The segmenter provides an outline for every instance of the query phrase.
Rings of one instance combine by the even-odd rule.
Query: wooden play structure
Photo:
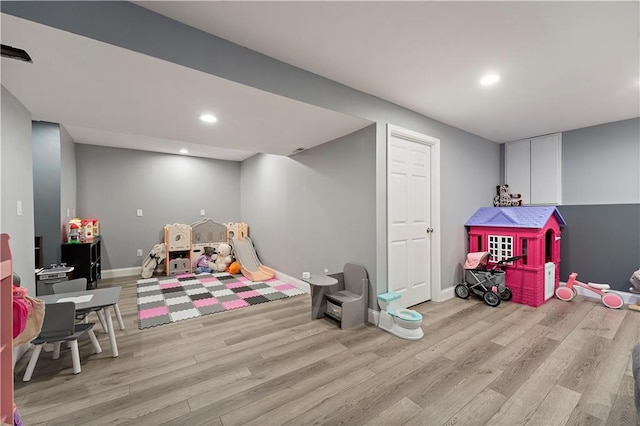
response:
[[[165,269],[166,275],[174,275],[187,273],[191,272],[191,234],[192,230],[190,225],[176,223],[171,225],[165,225],[164,230],[164,238],[166,249],[166,254]]]
[[[164,260],[165,267],[164,271],[166,275],[176,275],[192,272],[192,264],[204,251],[205,247],[212,247],[216,250],[221,243],[230,244],[233,248],[233,255],[239,264],[241,273],[251,281],[265,281],[275,277],[275,271],[263,265],[259,261],[252,242],[249,237],[249,226],[245,223],[221,223],[209,218],[205,218],[190,225],[184,224],[167,224],[164,228],[164,243],[156,244],[142,263],[142,278],[150,278]]]
[[[209,218],[205,218],[196,222],[191,225],[192,233],[191,262],[192,262],[204,253],[204,247],[212,247],[217,250],[218,246],[223,243],[229,243],[227,226],[223,223],[217,222]]]
[[[513,293],[513,302],[538,307],[554,295],[555,290],[559,285],[559,272],[561,227],[567,224],[554,206],[523,206],[521,207],[482,207],[465,224],[469,230],[469,252],[490,252],[489,264],[495,264],[502,260],[517,256],[523,256],[518,260],[505,265],[506,283]]]

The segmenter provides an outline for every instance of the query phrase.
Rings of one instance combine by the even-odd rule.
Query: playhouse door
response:
[[[432,271],[432,242],[433,232],[431,219],[432,185],[432,144],[415,142],[416,138],[405,138],[400,134],[390,131],[388,135],[387,162],[388,169],[387,176],[388,262],[388,289],[402,294],[401,302],[404,307],[412,306],[431,299]]]

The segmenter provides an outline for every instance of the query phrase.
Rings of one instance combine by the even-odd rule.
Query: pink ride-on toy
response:
[[[574,272],[570,274],[565,286],[558,287],[555,292],[556,297],[564,301],[571,301],[577,294],[577,290],[573,287],[577,286],[597,294],[601,296],[602,303],[606,306],[613,309],[618,309],[623,306],[624,302],[621,296],[614,292],[610,291],[610,286],[607,284],[585,283],[575,280],[578,274]]]

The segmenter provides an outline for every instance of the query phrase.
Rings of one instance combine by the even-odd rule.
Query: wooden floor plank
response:
[[[444,426],[465,425],[484,425],[489,424],[489,420],[505,402],[507,398],[491,389],[486,389],[481,392],[459,411],[443,424]]]
[[[632,377],[625,375],[620,386],[620,389],[616,397],[606,423],[607,425],[626,426],[631,426],[639,424],[638,414],[636,411],[634,400],[634,391],[635,383]]]
[[[620,384],[627,371],[627,367],[631,361],[631,352],[639,337],[640,329],[640,322],[637,317],[633,316],[622,323],[614,337],[607,346],[597,366],[590,376],[588,385],[582,392],[578,407],[582,412],[605,421],[609,416],[616,396],[620,388]]]
[[[416,414],[407,424],[417,426],[443,424],[466,406],[477,396],[484,391],[489,384],[503,372],[491,366],[484,366],[458,382],[455,386],[443,393],[440,397],[421,412]]]
[[[399,425],[404,424],[423,409],[408,398],[404,397],[398,401],[372,418],[372,419],[364,424],[366,426],[393,425]]]
[[[572,412],[576,406],[580,397],[579,393],[563,387],[559,385],[555,385],[542,402],[539,407],[527,423],[527,425],[535,426],[539,425],[558,426],[564,425],[568,420]]]

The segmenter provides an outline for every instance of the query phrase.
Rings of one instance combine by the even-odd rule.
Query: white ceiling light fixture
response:
[[[210,114],[201,114],[199,117],[201,121],[208,123],[214,123],[218,121],[216,117]]]
[[[186,149],[180,149],[179,152],[181,154],[187,154],[190,152]]]
[[[482,77],[479,82],[480,84],[485,86],[487,85],[491,85],[496,83],[501,79],[500,75],[496,74],[489,74]]]

